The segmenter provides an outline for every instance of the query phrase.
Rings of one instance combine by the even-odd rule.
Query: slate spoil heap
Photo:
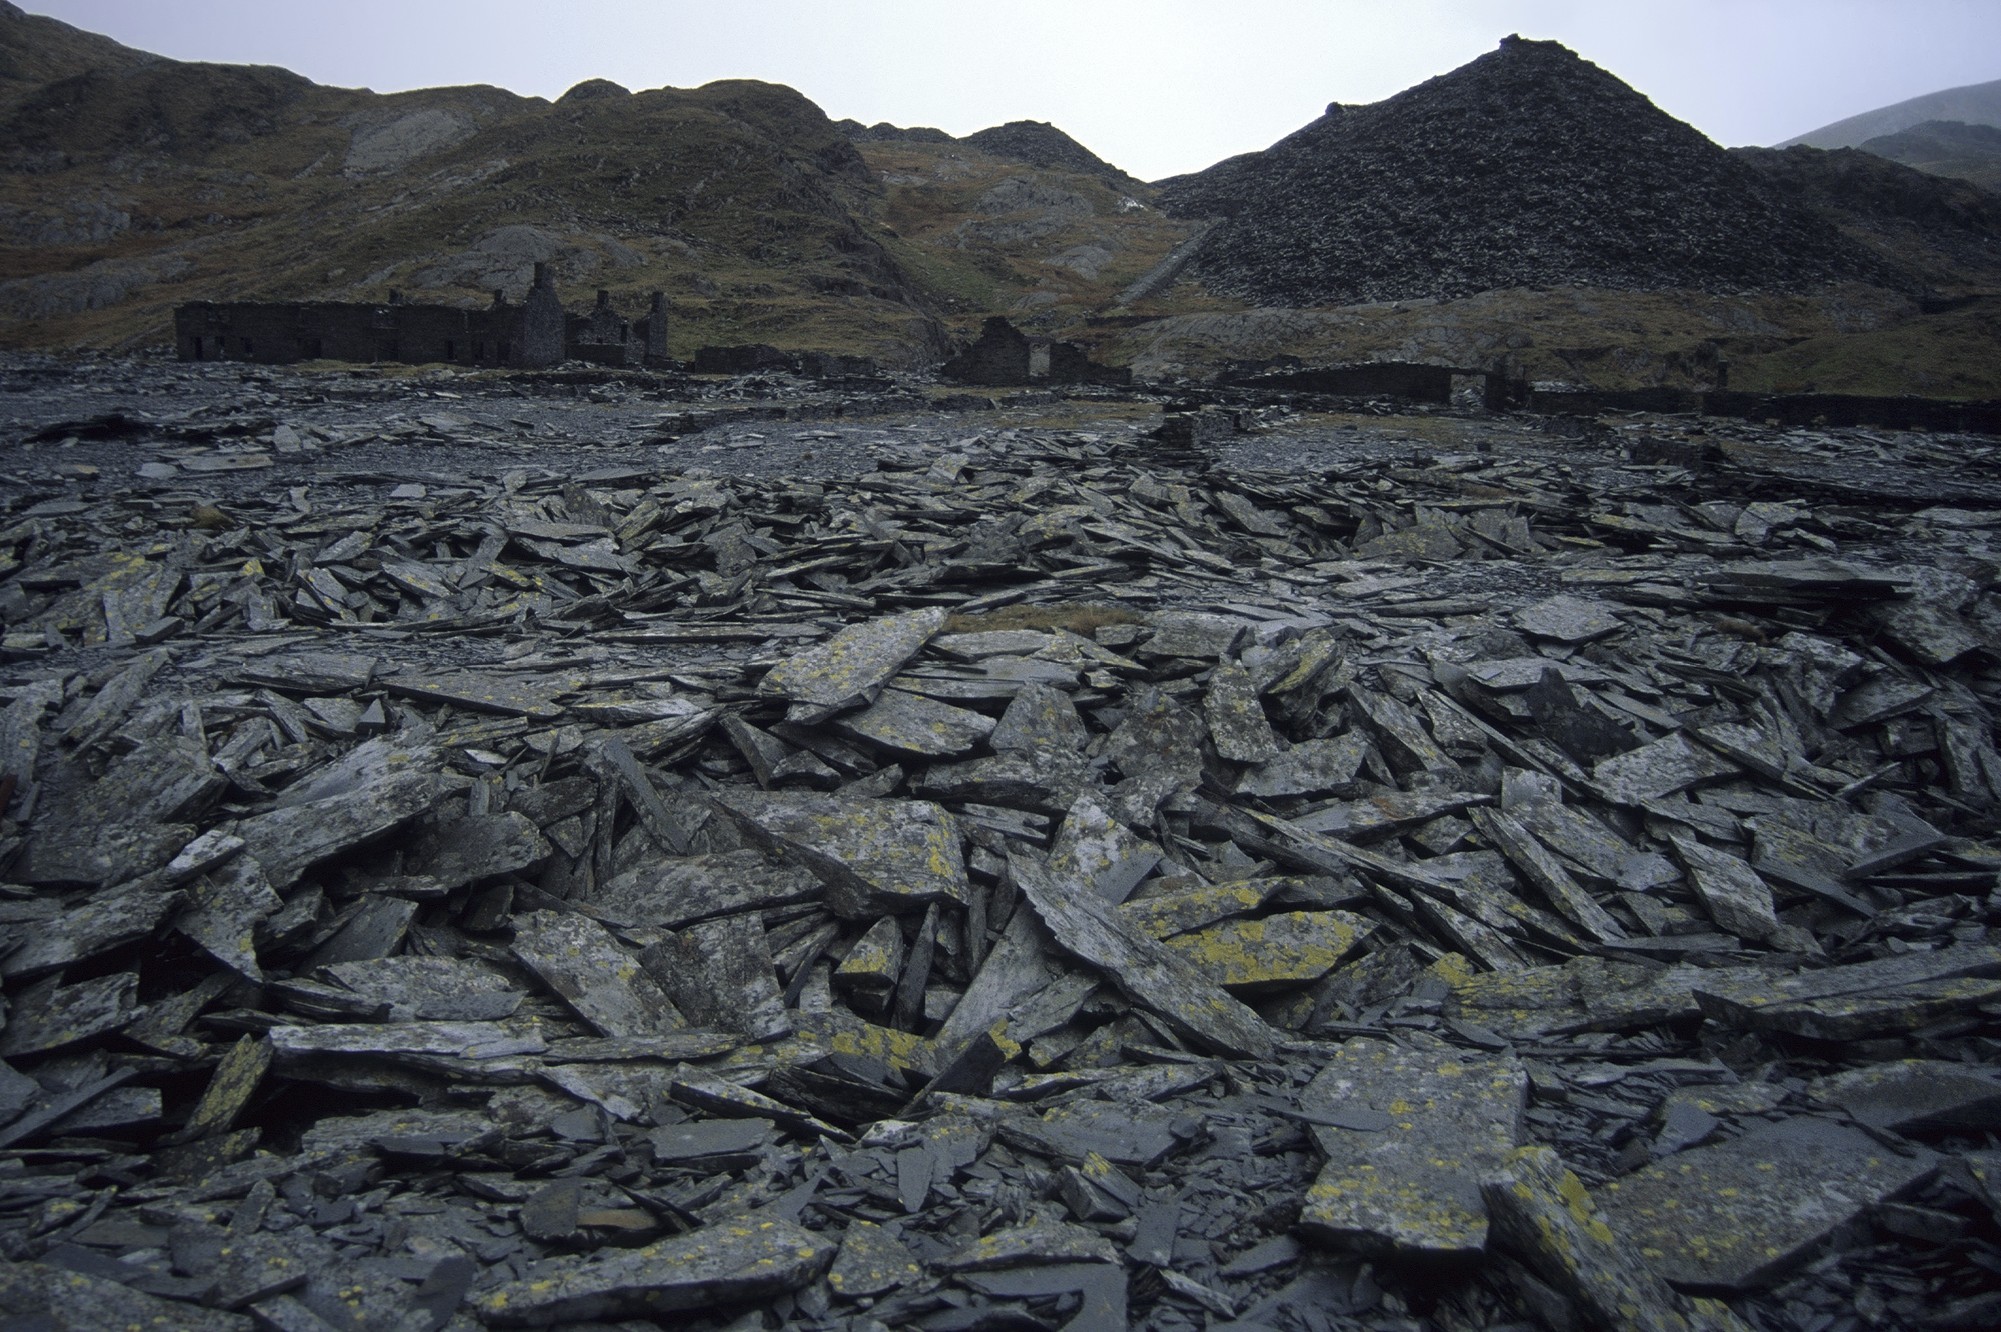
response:
[[[1232,158],[1202,172],[1159,182],[1161,206],[1177,216],[1226,218],[1206,239],[1196,267],[1210,289],[1265,305],[1299,306],[1454,296],[1508,288],[1580,285],[1625,290],[1788,291],[1849,279],[1917,287],[1686,124],[1666,115],[1628,85],[1556,43],[1509,38],[1497,51],[1377,104],[1329,107],[1325,115],[1265,151]]]
[[[533,389],[472,386],[435,424],[475,461],[448,484],[431,470],[446,442],[391,429],[401,453],[327,425],[332,379],[147,369],[253,398],[248,406],[53,424],[9,438],[5,493],[0,1140],[0,1314],[9,1328],[706,1328],[1973,1328],[2000,1316],[2001,942],[1995,936],[2001,450],[1978,440],[1617,422],[1565,435],[1510,421],[1269,419],[1268,432],[1164,452],[1128,402],[1087,426],[921,412],[830,429],[759,418],[769,446],[803,434],[849,463],[815,478],[698,472],[726,422],[631,467],[575,441],[503,448]]]

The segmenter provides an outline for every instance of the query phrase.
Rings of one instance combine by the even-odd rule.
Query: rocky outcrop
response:
[[[1224,216],[1197,266],[1212,290],[1269,305],[1323,305],[1577,284],[1618,289],[1803,290],[1841,279],[1908,281],[1687,125],[1668,116],[1618,79],[1556,43],[1508,38],[1496,52],[1377,104],[1340,106],[1265,152],[1234,158],[1204,172],[1161,183],[1163,208],[1184,217]]]

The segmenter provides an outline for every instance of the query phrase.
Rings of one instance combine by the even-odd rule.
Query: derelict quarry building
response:
[[[479,367],[542,368],[573,360],[618,367],[667,364],[667,311],[664,293],[652,292],[647,314],[634,321],[616,314],[605,289],[588,315],[566,313],[546,264],[538,263],[524,300],[510,304],[498,290],[490,307],[470,308],[404,302],[394,290],[386,303],[328,302],[193,302],[176,308],[176,351],[182,361],[238,361],[273,364],[322,359],[362,362],[440,363]]]

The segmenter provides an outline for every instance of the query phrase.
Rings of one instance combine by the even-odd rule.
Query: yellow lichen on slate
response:
[[[1345,911],[1284,913],[1259,919],[1229,921],[1168,939],[1166,945],[1223,986],[1247,988],[1304,983],[1318,979],[1339,964],[1373,928],[1373,923]]]

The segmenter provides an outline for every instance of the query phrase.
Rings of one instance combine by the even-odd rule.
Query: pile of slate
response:
[[[213,505],[176,491],[21,490],[0,536],[2,884],[0,888],[0,1314],[7,1326],[370,1329],[629,1326],[973,1329],[1992,1326],[2001,1261],[2001,939],[1996,939],[2001,510],[1972,466],[1932,471],[1930,499],[1804,500],[1776,439],[1728,441],[1710,471],[1642,462],[1630,428],[1566,452],[1434,454],[1304,473],[1233,468],[1198,446],[1157,456],[1141,427],[1112,417],[1098,432],[1019,428],[880,451],[874,471],[814,480],[620,472],[586,483],[525,465],[496,480],[315,489],[307,463]],[[1812,445],[1859,468],[1913,441],[1837,431]]]
[[[1797,183],[1763,174],[1663,111],[1621,80],[1556,43],[1509,37],[1492,53],[1373,105],[1330,105],[1324,115],[1263,151],[1234,156],[1200,172],[1159,182],[1161,206],[1176,217],[1225,219],[1205,239],[1194,267],[1208,288],[1263,305],[1298,307],[1579,285],[1621,290],[1698,289],[1722,292],[1812,290],[1832,281],[1856,280],[1916,290],[1916,279],[1840,233],[1831,217],[1815,211]]]

